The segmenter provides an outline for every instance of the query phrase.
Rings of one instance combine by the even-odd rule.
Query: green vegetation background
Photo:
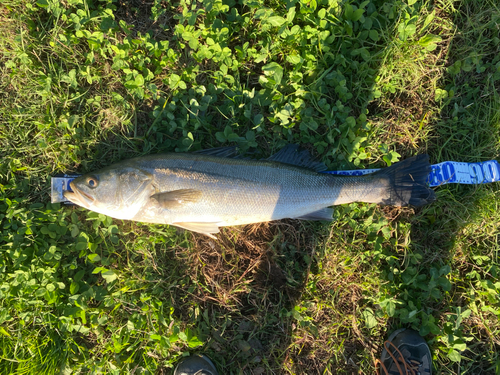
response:
[[[167,373],[184,354],[203,351],[214,360],[222,374],[288,374],[374,373],[374,363],[389,332],[402,326],[417,329],[431,345],[437,374],[500,374],[499,185],[437,187],[437,202],[418,210],[354,204],[337,207],[333,224],[286,221],[224,229],[216,241],[170,227],[119,221],[78,208],[49,204],[49,176],[59,172],[86,172],[132,156],[169,151],[189,151],[232,144],[265,158],[288,143],[300,143],[333,169],[383,167],[410,155],[428,152],[433,164],[447,160],[474,162],[499,158],[500,98],[500,8],[495,0],[387,0],[269,0],[140,1],[136,0],[1,0],[0,11],[0,372],[26,374],[79,373]]]

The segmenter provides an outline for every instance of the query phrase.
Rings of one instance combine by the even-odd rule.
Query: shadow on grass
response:
[[[300,324],[301,313],[296,307],[303,291],[318,244],[318,230],[298,221],[286,220],[285,221],[259,224],[237,228],[222,229],[216,241],[202,235],[186,233],[190,239],[188,247],[176,249],[176,258],[182,265],[191,282],[174,293],[174,307],[181,320],[190,321],[196,320],[200,336],[208,343],[204,353],[210,356],[217,365],[221,374],[246,373],[250,374],[279,373],[291,341],[290,336],[295,324]]]

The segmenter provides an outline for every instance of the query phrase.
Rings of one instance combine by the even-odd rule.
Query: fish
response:
[[[344,176],[321,173],[327,169],[324,164],[313,159],[308,151],[290,143],[270,158],[257,160],[240,157],[235,147],[223,147],[191,153],[169,153],[144,156],[118,162],[95,172],[85,174],[73,180],[70,184],[71,191],[64,192],[65,198],[77,205],[117,219],[132,220],[146,223],[167,224],[204,234],[214,238],[220,227],[242,225],[288,218],[308,220],[332,220],[333,210],[331,206],[355,202],[362,202],[398,206],[422,206],[435,200],[435,193],[426,183],[431,168],[428,155],[422,154],[407,159],[371,174],[360,176]]]

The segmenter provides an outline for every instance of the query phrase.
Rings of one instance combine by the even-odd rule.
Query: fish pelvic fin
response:
[[[387,188],[381,199],[378,203],[386,205],[403,206],[411,205],[417,207],[427,204],[435,200],[435,194],[433,190],[428,187],[427,179],[431,170],[431,166],[429,162],[429,158],[427,154],[422,154],[404,160],[374,173],[372,177],[383,179]]]
[[[175,222],[171,224],[173,225],[185,229],[206,235],[211,238],[218,239],[212,234],[219,233],[219,228],[218,223],[210,222]]]

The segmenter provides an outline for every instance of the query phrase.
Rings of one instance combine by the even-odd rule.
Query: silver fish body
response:
[[[67,193],[66,197],[73,202],[94,211],[117,218],[152,223],[170,224],[207,234],[217,233],[219,227],[245,224],[290,218],[298,218],[318,220],[331,220],[332,210],[329,206],[345,203],[356,202],[382,203],[400,205],[412,204],[421,205],[433,199],[433,191],[425,187],[425,180],[413,181],[416,174],[429,175],[429,164],[427,159],[410,162],[403,172],[406,177],[410,171],[410,186],[401,190],[391,173],[377,173],[359,177],[337,176],[316,172],[324,166],[311,161],[309,155],[292,145],[287,147],[270,160],[249,160],[202,154],[165,154],[145,156],[117,163],[98,172],[82,176],[70,183],[74,193]],[[294,165],[283,162],[290,158]],[[401,174],[395,164],[398,179]]]

